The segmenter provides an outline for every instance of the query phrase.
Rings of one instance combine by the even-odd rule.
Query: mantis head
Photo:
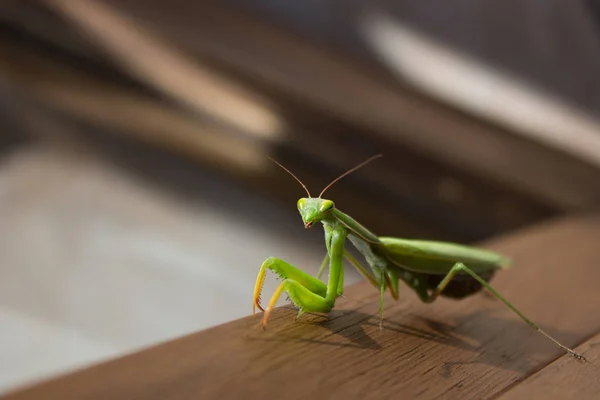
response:
[[[312,197],[309,191],[302,181],[286,168],[278,162],[272,159],[271,160],[283,169],[299,182],[306,192],[308,197],[299,199],[297,205],[299,211],[302,217],[305,227],[306,228],[310,228],[314,222],[318,222],[324,219],[335,208],[334,204],[331,200],[323,199],[321,198],[327,189],[328,189],[335,183],[345,176],[355,171],[377,158],[381,157],[381,155],[375,155],[344,173],[328,184],[321,192],[317,198]]]
[[[318,222],[325,218],[334,208],[334,204],[333,201],[325,199],[308,197],[299,199],[297,203],[298,208],[303,220],[305,228],[310,228],[314,222]]]

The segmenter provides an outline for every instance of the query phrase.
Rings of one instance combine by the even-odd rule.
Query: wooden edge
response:
[[[524,399],[534,394],[544,393],[543,399],[596,399],[600,397],[600,334],[597,334],[575,349],[587,358],[588,363],[580,368],[573,368],[572,359],[568,356],[563,356],[530,377],[498,398],[500,400]]]
[[[502,393],[551,363],[563,354],[561,350],[532,330],[498,301],[483,293],[461,301],[443,299],[431,305],[423,304],[403,286],[397,303],[386,297],[384,328],[379,329],[377,292],[366,282],[346,289],[345,296],[328,316],[304,315],[298,323],[294,321],[295,311],[288,308],[276,309],[266,332],[259,328],[260,316],[251,316],[167,342],[130,355],[10,393],[5,400],[49,399],[114,399],[299,398],[389,397],[428,398],[486,398]],[[491,284],[544,329],[569,346],[576,346],[600,331],[600,317],[594,308],[600,301],[597,283],[600,279],[599,258],[600,212],[553,221],[486,243],[485,247],[503,252],[514,259],[514,267],[499,274]],[[565,368],[582,375],[589,366],[571,358],[564,360]]]

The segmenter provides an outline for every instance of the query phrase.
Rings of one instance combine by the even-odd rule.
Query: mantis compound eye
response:
[[[319,209],[319,210],[321,213],[325,213],[330,211],[333,209],[334,205],[334,203],[333,202],[329,200],[325,200],[321,205]]]
[[[306,202],[304,198],[302,198],[298,200],[297,204],[297,208],[300,210],[304,209],[306,204]]]

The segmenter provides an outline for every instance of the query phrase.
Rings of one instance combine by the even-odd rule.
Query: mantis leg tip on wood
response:
[[[589,360],[583,355],[572,350],[569,350],[568,353],[576,359],[585,363],[589,363]]]

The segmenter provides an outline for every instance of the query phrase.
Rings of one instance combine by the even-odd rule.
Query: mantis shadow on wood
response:
[[[531,341],[523,340],[523,335],[528,335],[528,329],[517,320],[493,315],[494,310],[487,310],[479,310],[452,318],[452,324],[413,314],[407,323],[399,323],[392,320],[387,321],[387,328],[403,334],[414,335],[415,326],[425,325],[427,329],[419,329],[427,334],[423,338],[464,350],[473,353],[477,353],[476,359],[469,361],[444,361],[442,376],[451,377],[454,366],[482,364],[514,371],[522,374],[529,372],[542,362],[538,356],[552,360],[548,353],[548,343],[544,341]],[[573,333],[547,328],[550,333],[571,341],[579,336]],[[497,341],[499,336],[502,343],[509,343],[511,346],[488,346],[492,342]],[[468,334],[469,341],[462,339]],[[517,342],[522,349],[515,348]]]
[[[505,348],[510,351],[512,346],[528,333],[528,329],[517,320],[493,316],[491,310],[480,310],[453,318],[450,323],[411,313],[401,315],[402,322],[398,322],[398,314],[394,313],[384,320],[382,330],[376,314],[353,309],[337,309],[324,316],[320,314],[306,313],[291,326],[281,330],[275,329],[272,336],[267,337],[259,335],[248,339],[254,340],[286,343],[305,343],[317,346],[329,346],[367,350],[378,352],[395,351],[389,348],[394,345],[407,346],[418,346],[424,343],[432,342],[459,349],[471,354],[466,356],[473,360],[463,361],[445,361],[441,367],[440,375],[448,379],[456,366],[482,364],[513,371],[522,374],[532,370],[540,361],[531,358],[536,354],[547,354],[547,343],[540,341],[525,344],[522,355],[517,358],[514,352],[510,354],[502,350],[486,350],[486,346],[490,341],[489,332],[496,332],[490,339],[497,338],[499,331],[502,336],[502,341],[512,344]],[[407,336],[418,339],[416,343],[408,344],[401,336]],[[562,332],[561,337],[574,338],[574,334]],[[279,309],[282,320],[289,316],[289,312],[282,313]],[[290,310],[294,308],[285,306],[281,308]],[[399,334],[395,339],[390,333]],[[467,330],[466,325],[474,327]],[[315,327],[321,328],[316,332]],[[555,329],[548,329],[557,333]],[[472,359],[475,352],[476,358]]]
[[[306,313],[304,317],[297,320],[293,328],[282,331],[278,331],[273,337],[267,337],[260,335],[251,337],[247,335],[247,339],[262,341],[308,343],[316,345],[323,345],[344,348],[350,348],[374,350],[381,350],[382,346],[367,333],[364,328],[369,325],[364,322],[374,316],[354,310],[338,310],[332,311],[327,317],[316,313]],[[317,337],[315,337],[315,326],[320,327],[325,329],[317,331]],[[290,307],[280,307],[287,309],[293,309]]]

